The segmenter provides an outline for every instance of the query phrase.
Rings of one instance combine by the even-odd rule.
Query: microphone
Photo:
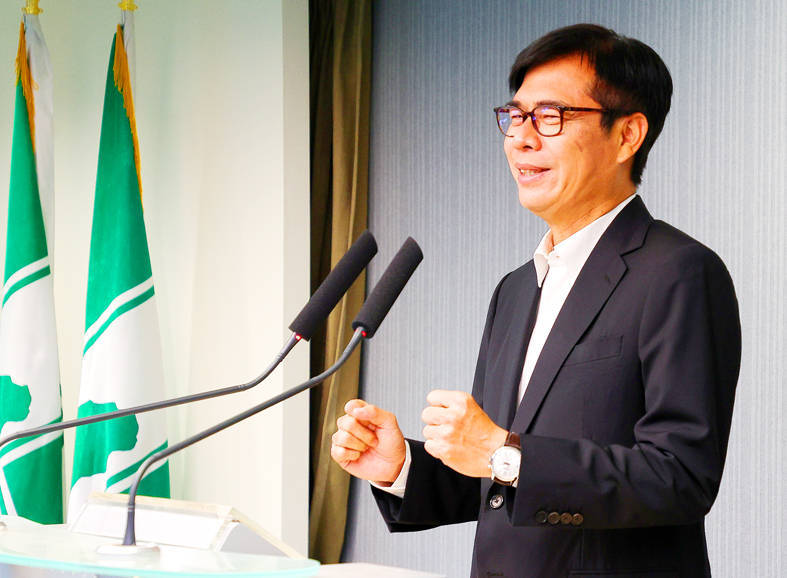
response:
[[[292,322],[288,328],[308,341],[311,337],[317,325],[329,315],[343,295],[347,292],[355,280],[377,252],[377,245],[372,234],[367,229],[359,237],[317,289],[310,300]]]
[[[54,423],[39,427],[14,432],[0,439],[0,448],[16,439],[48,433],[122,417],[151,411],[249,390],[267,378],[301,339],[309,340],[317,326],[324,320],[377,252],[377,244],[372,234],[366,229],[326,277],[289,327],[293,332],[282,349],[274,358],[270,365],[258,376],[246,383],[136,406],[105,413]]]
[[[418,244],[412,237],[408,237],[385,271],[352,323],[352,329],[363,327],[369,339],[373,336],[416,268],[423,259],[423,254]]]
[[[372,337],[417,267],[424,257],[419,245],[409,236],[385,271],[367,300],[352,323],[355,330],[347,346],[336,362],[322,373],[284,392],[156,453],[143,462],[137,472],[129,492],[126,529],[123,544],[109,549],[104,549],[104,552],[118,552],[117,548],[131,547],[142,550],[136,545],[135,526],[135,500],[139,484],[147,470],[155,463],[212,435],[219,432],[320,383],[340,369],[363,339]]]

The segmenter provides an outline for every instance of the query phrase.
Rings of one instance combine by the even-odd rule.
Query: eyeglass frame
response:
[[[523,116],[522,127],[529,116],[534,129],[538,134],[547,138],[560,135],[563,130],[565,118],[565,112],[599,112],[603,113],[632,114],[631,112],[618,109],[592,108],[584,107],[573,107],[556,104],[540,104],[536,106],[530,111],[525,111],[512,103],[494,108],[496,123],[501,133],[506,137],[510,137],[514,136],[504,132],[499,120],[499,111],[505,109],[515,109],[520,111]],[[535,115],[535,111],[541,108],[551,108],[559,111],[560,124],[559,129],[555,134],[543,134],[539,128]]]

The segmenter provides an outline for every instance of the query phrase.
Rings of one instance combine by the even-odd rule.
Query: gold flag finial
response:
[[[26,0],[26,4],[22,9],[23,13],[28,14],[35,15],[39,14],[43,12],[43,10],[39,8],[39,0]]]
[[[128,11],[134,11],[138,8],[136,4],[134,4],[133,0],[121,0],[118,5],[121,9],[121,10]]]

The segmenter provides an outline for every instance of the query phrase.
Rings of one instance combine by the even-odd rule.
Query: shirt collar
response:
[[[606,213],[570,236],[557,245],[553,246],[551,230],[548,230],[542,238],[534,253],[533,260],[537,275],[538,287],[542,286],[550,266],[560,265],[566,267],[567,271],[577,275],[603,234],[614,219],[622,210],[637,194],[633,194],[627,198],[610,211]]]

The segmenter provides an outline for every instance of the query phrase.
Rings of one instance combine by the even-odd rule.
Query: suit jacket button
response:
[[[569,525],[572,521],[572,515],[569,513],[562,513],[560,517],[560,523],[563,525]]]
[[[503,505],[504,501],[503,496],[499,494],[495,494],[489,499],[489,504],[492,509],[499,509]]]
[[[547,522],[547,514],[545,511],[541,510],[536,513],[535,518],[536,522],[540,524],[543,524]]]
[[[557,512],[550,512],[547,518],[549,524],[554,525],[558,524],[560,521],[560,514]]]
[[[571,523],[576,526],[577,526],[581,525],[584,521],[584,519],[583,515],[579,513],[575,513],[571,518]]]

